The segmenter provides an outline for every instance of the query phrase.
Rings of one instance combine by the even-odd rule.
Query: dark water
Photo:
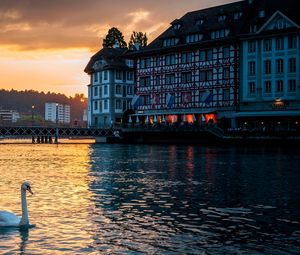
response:
[[[9,185],[15,185],[13,179],[20,175],[20,164],[26,165],[30,170],[30,174],[25,178],[32,180],[37,193],[31,200],[29,207],[31,222],[37,226],[27,232],[16,230],[0,230],[0,253],[7,254],[203,254],[300,254],[300,167],[300,150],[281,148],[258,148],[179,146],[101,145],[62,145],[55,148],[51,145],[35,147],[35,155],[30,149],[10,147],[15,145],[7,145],[5,152],[0,155],[0,169],[1,177],[0,196],[7,191]],[[20,212],[19,200],[12,198],[19,192],[14,192],[8,199],[0,198],[0,208],[4,205],[13,211]],[[37,154],[51,159],[51,164],[35,160]],[[8,162],[15,164],[13,174],[3,168]],[[19,151],[20,157],[11,162],[8,155]],[[28,172],[22,169],[21,173]]]

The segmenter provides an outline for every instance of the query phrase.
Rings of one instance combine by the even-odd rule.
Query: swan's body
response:
[[[28,191],[32,194],[33,194],[31,190],[30,184],[28,182],[24,182],[21,186],[21,196],[22,212],[22,216],[21,218],[17,216],[13,213],[6,211],[0,211],[0,227],[18,227],[29,226],[29,221],[26,196],[26,191]]]

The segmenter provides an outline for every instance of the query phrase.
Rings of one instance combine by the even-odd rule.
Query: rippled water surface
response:
[[[0,210],[9,210],[21,215],[20,194],[20,184],[25,179],[30,181],[35,195],[28,196],[30,223],[37,225],[29,230],[7,229],[0,229],[0,254],[171,254],[300,254],[300,153],[294,149],[274,148],[260,148],[168,146],[110,145],[67,144],[61,145],[1,144],[0,149]]]

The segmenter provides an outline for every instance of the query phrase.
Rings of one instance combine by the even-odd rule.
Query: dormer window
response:
[[[203,36],[202,34],[189,34],[191,35],[187,35],[186,38],[186,43],[193,43],[198,42],[202,40]]]
[[[280,18],[280,20],[279,18],[274,26],[274,29],[282,29],[286,28],[286,23],[284,19]]]
[[[259,13],[259,18],[264,18],[265,16],[265,11],[264,10],[260,10]]]
[[[174,20],[171,24],[173,29],[175,30],[179,30],[181,28],[182,24],[183,23],[179,20],[178,19]]]
[[[242,15],[242,12],[238,12],[234,13],[234,20],[238,20]]]
[[[181,28],[181,24],[178,23],[173,25],[173,29],[178,30]]]
[[[196,25],[199,26],[203,24],[204,22],[204,18],[201,18],[196,20]]]
[[[219,15],[218,18],[218,22],[221,22],[225,21],[226,17],[226,15]]]
[[[177,45],[178,41],[179,43],[179,38],[167,38],[169,39],[164,39],[163,42],[163,47],[168,47]]]
[[[227,37],[230,32],[230,30],[226,29],[222,29],[220,30],[212,31],[211,34],[211,39],[218,39],[220,38]]]

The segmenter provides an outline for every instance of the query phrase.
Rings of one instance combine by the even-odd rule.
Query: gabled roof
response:
[[[255,0],[251,5],[247,12],[247,17],[241,31],[241,35],[245,35],[249,34],[249,27],[255,25],[257,26],[257,31],[262,32],[262,27],[265,27],[268,22],[270,22],[271,18],[278,13],[282,14],[295,24],[300,25],[300,17],[299,13],[300,7],[300,0]],[[260,18],[259,13],[263,11],[265,16],[261,17]]]
[[[254,33],[250,34],[250,26],[256,26],[258,31],[268,22],[274,13],[279,12],[291,21],[298,26],[300,26],[300,16],[299,12],[300,8],[300,0],[254,0],[249,4],[249,0],[245,0],[228,4],[195,11],[186,13],[184,16],[179,19],[175,19],[171,24],[172,25],[180,23],[180,29],[175,29],[171,26],[147,46],[137,51],[128,53],[132,57],[142,55],[152,54],[162,52],[166,53],[174,51],[176,49],[184,50],[188,46],[190,50],[195,47],[210,47],[214,44],[224,43],[241,38],[255,35]],[[211,40],[211,31],[225,29],[230,31],[227,37],[215,39]],[[187,44],[186,41],[186,37],[193,34],[202,34],[202,39],[198,42]],[[177,37],[178,41],[177,45],[165,47],[163,45],[163,40]],[[218,18],[221,14],[226,16],[224,21],[219,21]],[[242,16],[235,20],[235,14],[242,12]],[[264,14],[262,18],[258,15],[262,10]],[[196,21],[201,19],[205,21],[202,23]],[[265,34],[269,34],[273,31],[269,31]],[[284,31],[290,31],[288,28]]]
[[[223,5],[209,8],[196,11],[189,12],[179,19],[174,20],[171,24],[172,25],[179,23],[181,25],[179,29],[175,29],[171,26],[147,46],[140,51],[145,51],[154,50],[167,47],[163,47],[163,40],[170,38],[178,38],[179,40],[177,46],[186,45],[186,36],[194,34],[202,34],[203,37],[200,43],[203,42],[211,41],[211,37],[210,32],[214,30],[227,29],[231,30],[229,36],[234,36],[238,32],[241,27],[241,20],[243,17],[247,7],[248,6],[247,1],[241,1]],[[234,19],[234,14],[238,12],[242,12],[243,14],[240,19]],[[224,21],[218,21],[218,17],[221,15],[225,15],[226,17]],[[197,21],[202,19],[204,22],[201,24],[197,23]]]
[[[125,52],[127,52],[127,48],[110,48],[104,47],[106,48],[103,48],[94,55],[91,58],[84,70],[85,72],[89,74],[94,72],[95,71],[94,64],[98,61],[103,61],[103,65],[100,66],[101,70],[112,69],[129,69],[126,63],[124,56]]]

